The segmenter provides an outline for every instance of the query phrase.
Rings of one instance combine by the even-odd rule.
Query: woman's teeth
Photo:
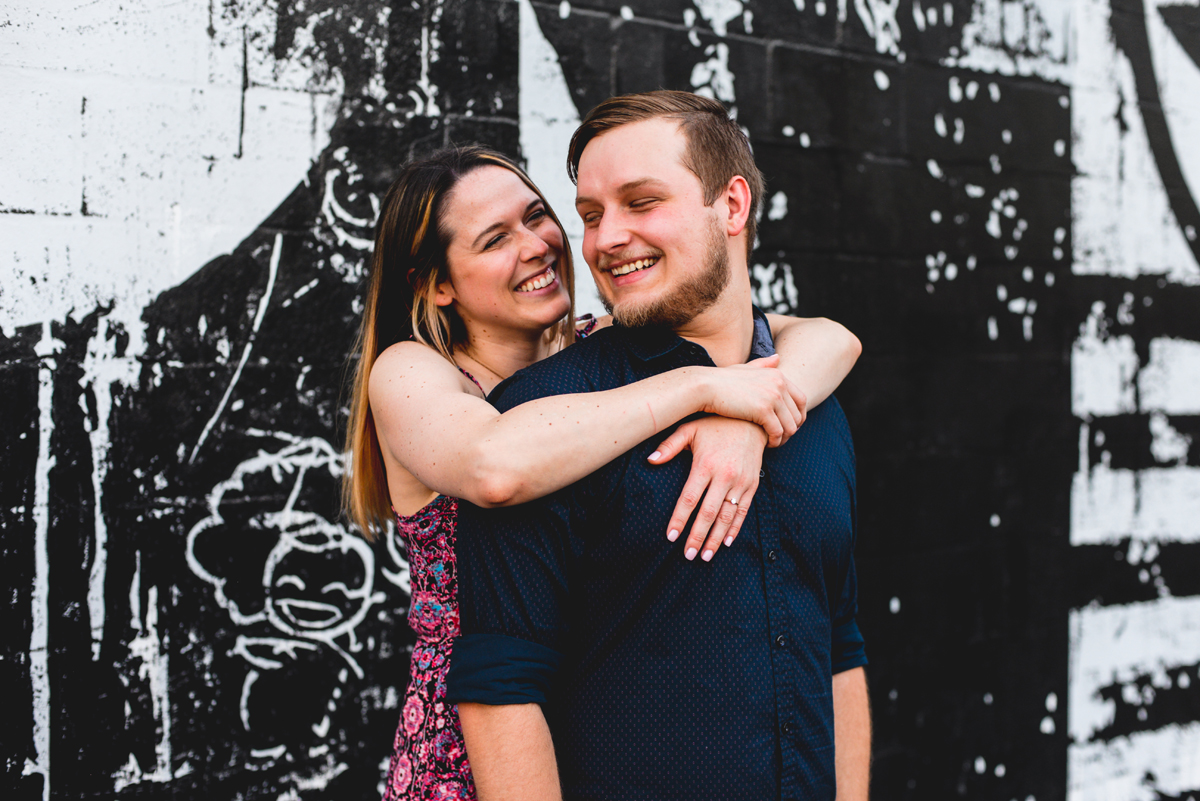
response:
[[[553,268],[548,268],[545,272],[534,278],[529,280],[517,287],[517,292],[528,292],[543,288],[549,285],[555,280],[556,276]]]
[[[658,262],[658,257],[642,259],[622,265],[611,270],[612,276],[620,276],[644,269]]]

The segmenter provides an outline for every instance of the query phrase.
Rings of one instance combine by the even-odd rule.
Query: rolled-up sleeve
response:
[[[547,497],[513,507],[484,509],[462,500],[459,505],[456,544],[461,635],[455,642],[447,682],[447,700],[453,703],[469,702],[497,705],[546,702],[561,661],[565,641],[569,584],[570,533],[579,516],[570,486]],[[519,381],[506,385],[496,407],[503,411],[531,398],[555,393],[539,392],[535,382]]]

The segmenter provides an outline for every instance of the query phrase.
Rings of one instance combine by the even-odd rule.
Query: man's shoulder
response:
[[[611,388],[620,382],[613,379],[622,370],[615,370],[624,359],[624,349],[614,328],[606,327],[567,347],[558,353],[519,371],[496,387],[488,399],[497,408],[504,411],[527,401],[549,396],[593,391]]]
[[[849,423],[842,407],[834,395],[830,395],[824,402],[809,411],[806,420],[797,433],[800,439],[793,438],[798,443],[807,442],[809,446],[844,452],[853,460],[854,456],[853,442]]]

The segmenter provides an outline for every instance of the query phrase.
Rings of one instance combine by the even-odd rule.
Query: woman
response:
[[[539,191],[512,161],[483,147],[450,148],[406,167],[388,192],[381,211],[363,319],[347,442],[350,465],[343,491],[348,515],[369,537],[393,518],[408,547],[413,584],[409,622],[418,635],[385,798],[475,798],[455,709],[443,702],[451,641],[458,631],[453,540],[458,497],[485,506],[516,504],[546,495],[583,477],[630,448],[695,413],[706,412],[737,420],[703,419],[680,426],[651,459],[661,464],[687,446],[694,452],[693,471],[665,534],[674,542],[703,497],[683,550],[686,558],[712,559],[720,544],[731,545],[757,484],[763,446],[780,444],[803,422],[806,398],[784,372],[774,368],[780,357],[727,368],[684,368],[616,390],[539,399],[500,415],[484,398],[503,378],[553,353],[607,320],[577,329],[573,318],[572,263],[562,227]],[[859,354],[858,340],[834,323],[773,318],[778,347],[812,363],[789,368],[821,400],[841,381]],[[725,498],[741,499],[736,506],[721,504]],[[795,340],[804,335],[803,355]]]

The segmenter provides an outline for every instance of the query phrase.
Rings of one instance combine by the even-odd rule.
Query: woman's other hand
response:
[[[768,438],[761,426],[743,420],[712,417],[685,423],[663,441],[649,460],[653,464],[664,464],[683,450],[691,450],[693,455],[691,471],[668,524],[668,540],[676,541],[697,506],[700,510],[686,540],[684,554],[689,561],[699,555],[705,561],[711,560],[722,543],[728,546],[736,539],[759,482],[763,451]]]
[[[787,441],[803,423],[806,417],[807,397],[778,367],[779,355],[773,355],[740,365],[711,369],[709,373],[709,400],[702,410],[726,418],[734,418],[757,424],[766,432],[769,447],[777,447]]]

